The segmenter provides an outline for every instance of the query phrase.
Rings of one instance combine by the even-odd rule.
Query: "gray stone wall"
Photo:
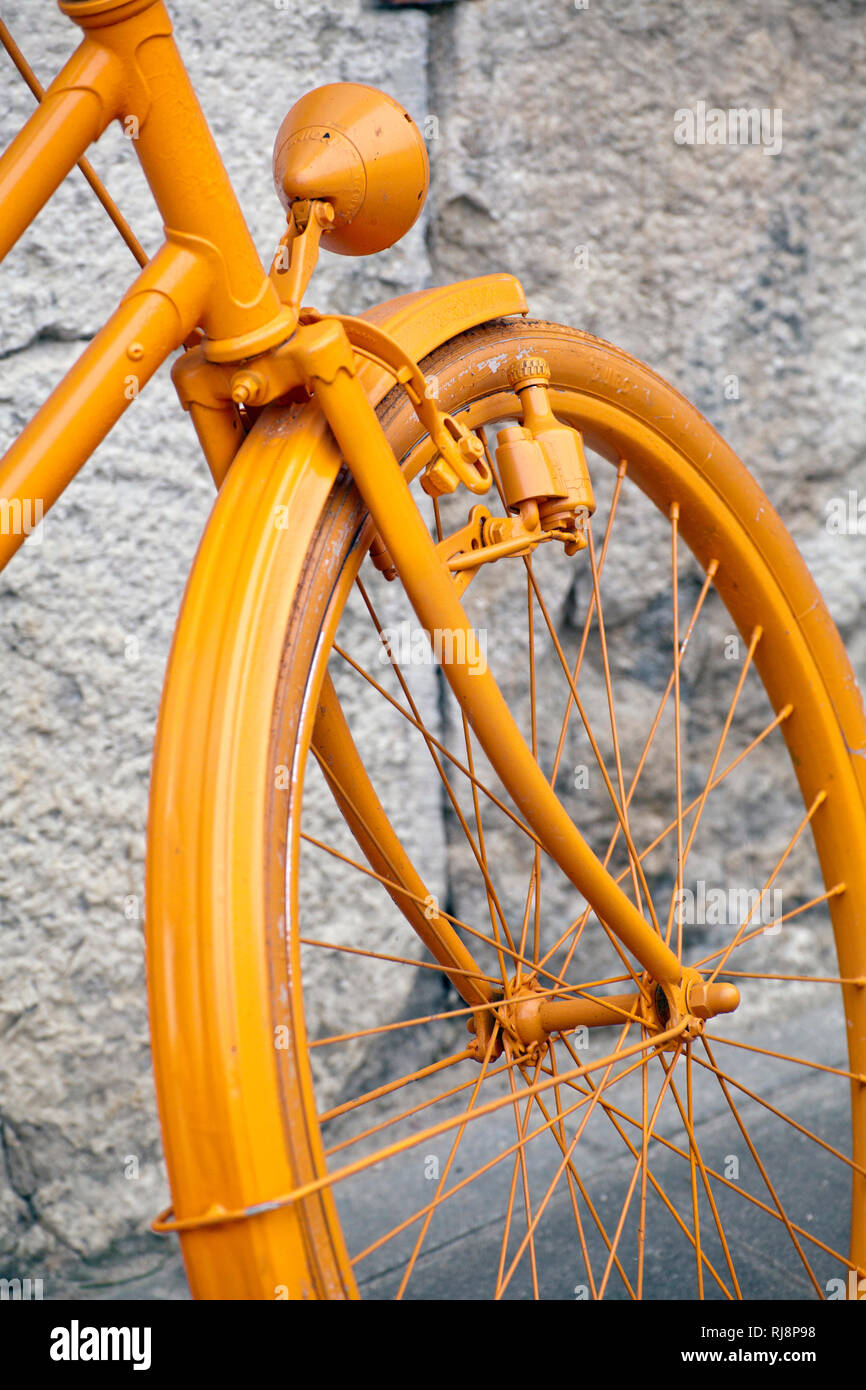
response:
[[[269,170],[274,132],[288,107],[304,89],[339,78],[375,83],[403,100],[428,136],[433,182],[426,214],[400,246],[368,263],[325,257],[312,297],[317,306],[353,311],[411,289],[503,268],[521,276],[534,313],[590,330],[646,360],[700,406],[753,471],[791,528],[829,603],[861,678],[866,672],[862,537],[830,535],[824,509],[834,496],[866,495],[864,400],[866,166],[862,157],[861,86],[866,8],[859,0],[776,0],[730,5],[704,0],[590,0],[585,9],[565,0],[469,0],[428,10],[375,8],[356,0],[306,0],[286,10],[266,1],[189,0],[171,6],[180,46],[263,255],[273,247],[282,225]],[[138,1280],[165,1258],[143,1231],[166,1197],[149,1062],[140,911],[149,759],[164,665],[184,582],[213,498],[207,473],[163,369],[49,515],[41,544],[29,542],[0,580],[2,787],[0,805],[0,1265],[91,1296],[182,1289],[171,1259],[157,1286]],[[75,172],[3,265],[0,329],[0,438],[10,441],[111,310],[135,270],[130,255]],[[674,112],[705,105],[782,109],[782,149],[676,144]],[[149,252],[159,244],[159,220],[128,142],[112,127],[93,151],[93,162]],[[78,33],[51,5],[5,0],[1,14],[45,83],[71,52]],[[5,57],[0,65],[0,143],[5,145],[33,104]]]

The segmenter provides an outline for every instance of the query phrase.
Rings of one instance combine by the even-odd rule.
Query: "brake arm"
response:
[[[432,496],[453,492],[460,482],[476,495],[484,494],[491,486],[492,474],[484,454],[484,448],[478,437],[461,422],[449,414],[439,410],[430,394],[427,381],[417,364],[394,338],[377,326],[361,318],[345,315],[319,314],[312,310],[303,310],[300,316],[303,324],[332,318],[342,325],[355,352],[385,367],[406,391],[419,419],[429,434],[438,454],[427,467],[421,481],[422,488]]]

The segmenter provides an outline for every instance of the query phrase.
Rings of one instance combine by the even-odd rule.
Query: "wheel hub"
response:
[[[475,1037],[471,1052],[478,1061],[497,1058],[505,1049],[512,1059],[535,1060],[553,1034],[570,1032],[579,1027],[616,1027],[631,1019],[651,1034],[665,1032],[684,1022],[684,1035],[689,1039],[701,1035],[707,1019],[736,1010],[741,998],[735,985],[705,979],[697,970],[687,967],[676,985],[662,984],[644,975],[641,993],[598,996],[556,993],[541,984],[536,973],[510,979],[501,998],[492,1002],[489,1009],[474,1012],[466,1024]]]

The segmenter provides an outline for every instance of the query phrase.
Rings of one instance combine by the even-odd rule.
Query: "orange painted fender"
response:
[[[171,651],[160,713],[152,773],[147,855],[147,964],[154,1070],[175,1218],[179,1225],[193,1296],[207,1298],[298,1297],[353,1297],[357,1288],[344,1248],[312,1250],[294,1205],[267,1210],[268,1200],[320,1175],[325,1159],[295,1142],[314,1109],[304,1047],[281,1050],[274,1046],[275,1023],[299,1038],[304,1027],[297,941],[286,942],[281,904],[287,866],[274,860],[263,811],[273,791],[275,771],[269,737],[287,626],[308,546],[341,465],[340,452],[318,407],[266,407],[227,471],[190,575]],[[491,319],[527,312],[523,290],[515,278],[502,273],[403,297],[369,311],[365,316],[390,333],[416,361],[456,335]],[[370,398],[377,404],[394,384],[391,374],[368,362],[362,376]],[[271,978],[269,932],[280,932],[291,956],[283,982]],[[306,1223],[327,1221],[328,1190],[304,1202]],[[225,1222],[226,1215],[253,1208],[252,1218]],[[220,1224],[197,1228],[206,1215]]]

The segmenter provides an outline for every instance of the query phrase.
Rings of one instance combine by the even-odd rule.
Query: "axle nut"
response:
[[[690,987],[687,997],[687,1004],[690,1012],[699,1018],[706,1020],[719,1014],[734,1012],[740,1003],[739,989],[731,983],[705,983],[697,980]]]

